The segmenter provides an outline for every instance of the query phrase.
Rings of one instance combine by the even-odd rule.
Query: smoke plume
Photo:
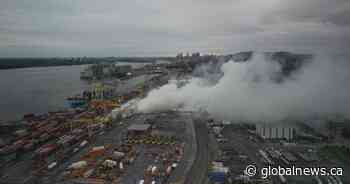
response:
[[[230,61],[221,65],[220,70],[220,78],[213,84],[211,80],[207,77],[193,77],[184,85],[180,87],[174,82],[165,85],[157,89],[150,91],[146,98],[140,101],[138,105],[138,110],[142,112],[150,112],[163,111],[181,108],[195,110],[203,109],[213,116],[219,118],[238,121],[262,122],[279,121],[289,118],[299,119],[337,115],[349,116],[350,106],[350,87],[348,86],[350,79],[350,73],[349,66],[346,61],[329,57],[314,56],[311,62],[304,66],[300,69],[283,78],[282,82],[275,81],[282,76],[280,63],[271,61],[265,54],[255,54],[248,62],[238,62]]]

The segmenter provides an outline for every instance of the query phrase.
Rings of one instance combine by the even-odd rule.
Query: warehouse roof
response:
[[[132,124],[134,125],[130,125],[128,128],[128,131],[145,131],[149,129],[151,125],[149,124]]]

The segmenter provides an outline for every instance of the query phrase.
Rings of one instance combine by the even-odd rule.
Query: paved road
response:
[[[178,167],[174,171],[169,179],[169,183],[174,182],[180,182],[185,180],[187,173],[189,173],[196,158],[197,149],[196,134],[194,124],[192,119],[192,115],[191,113],[187,113],[187,114],[183,113],[182,116],[184,123],[185,121],[186,130],[185,134],[186,134],[186,142],[184,150],[184,156]]]
[[[209,138],[208,135],[208,130],[205,122],[204,120],[199,118],[195,118],[194,120],[194,124],[196,133],[197,143],[197,149],[196,158],[188,175],[185,182],[187,184],[200,184],[205,183],[206,179],[207,179],[208,163],[209,156],[208,149]]]

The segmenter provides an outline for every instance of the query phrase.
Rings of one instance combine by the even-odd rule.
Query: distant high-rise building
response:
[[[183,53],[178,53],[180,54],[177,54],[176,58],[179,59],[183,59]]]
[[[192,53],[192,57],[200,57],[200,53],[198,52],[194,52],[196,53]]]

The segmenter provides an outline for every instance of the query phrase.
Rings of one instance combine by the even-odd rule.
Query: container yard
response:
[[[82,123],[77,121],[79,125],[62,127],[62,129],[70,133],[61,133],[57,130],[55,134],[51,133],[49,137],[42,140],[33,146],[32,152],[28,151],[25,155],[29,155],[30,160],[13,160],[15,165],[8,165],[17,172],[7,172],[9,168],[1,172],[9,174],[1,177],[7,180],[9,183],[16,182],[20,183],[24,181],[31,183],[92,183],[96,182],[101,183],[135,183],[135,181],[147,183],[158,182],[164,183],[179,180],[182,170],[177,171],[176,168],[186,166],[187,162],[183,161],[189,155],[184,156],[185,148],[189,143],[184,141],[190,139],[191,134],[186,133],[185,121],[191,121],[179,112],[171,112],[160,115],[149,114],[138,114],[115,124],[109,125],[109,120],[102,123]],[[177,117],[177,119],[183,119],[183,121],[173,120],[168,117]],[[171,177],[174,173],[179,177]],[[81,118],[88,118],[85,116],[78,116]]]
[[[191,144],[195,144],[193,135],[186,128],[186,122],[191,121],[191,116],[178,112],[174,112],[155,114],[135,114],[134,108],[138,98],[142,97],[148,91],[167,82],[169,76],[150,73],[151,74],[135,76],[124,81],[115,82],[107,81],[92,85],[92,89],[66,99],[70,108],[56,112],[49,112],[45,114],[28,114],[24,116],[20,126],[16,126],[14,130],[10,133],[6,142],[2,142],[0,149],[0,170],[2,183],[146,183],[168,183],[183,180],[182,168],[191,166],[186,160],[191,154],[185,155]],[[118,83],[115,87],[110,83]]]
[[[48,181],[62,183],[135,183],[135,181],[147,183],[151,183],[155,181],[165,183],[170,180],[170,176],[175,172],[178,165],[183,165],[185,138],[191,135],[183,134],[178,134],[185,128],[183,123],[169,121],[166,117],[162,118],[152,115],[140,114],[124,121],[122,125],[101,135],[93,144],[85,149],[82,154],[72,160],[69,164],[65,164],[66,167],[58,168],[59,172],[55,172],[60,176],[57,177],[52,175]],[[136,135],[132,127],[137,127],[133,122],[140,122],[145,120],[149,121],[153,121],[152,126],[148,131],[138,131]],[[175,129],[162,130],[162,135],[157,126],[163,124],[158,121],[165,121],[170,124],[174,124]],[[181,114],[177,114],[178,117],[181,118]],[[178,178],[172,178],[173,180]]]
[[[188,110],[182,107],[186,102],[180,103],[171,109],[142,112],[138,110],[141,101],[148,98],[151,90],[158,89],[167,83],[177,94],[180,88],[192,81],[188,75],[193,71],[196,59],[192,64],[183,62],[167,64],[152,64],[129,71],[127,77],[119,78],[104,76],[98,81],[93,82],[90,89],[85,90],[78,94],[65,98],[69,108],[59,111],[40,114],[26,114],[20,121],[1,123],[0,156],[0,183],[11,184],[156,184],[219,184],[252,183],[280,184],[289,183],[325,183],[336,184],[349,183],[349,179],[343,176],[318,176],[307,177],[278,175],[263,178],[258,174],[250,177],[245,171],[247,166],[252,165],[259,169],[270,166],[297,167],[330,167],[347,166],[349,151],[345,144],[333,144],[329,135],[325,136],[312,131],[304,124],[297,122],[284,124],[280,122],[251,122],[231,121],[215,117],[204,110]],[[159,98],[167,103],[177,103],[175,99]],[[153,102],[158,105],[158,93],[152,93],[156,94]],[[343,160],[335,159],[339,154]],[[167,108],[167,104],[159,104]]]

